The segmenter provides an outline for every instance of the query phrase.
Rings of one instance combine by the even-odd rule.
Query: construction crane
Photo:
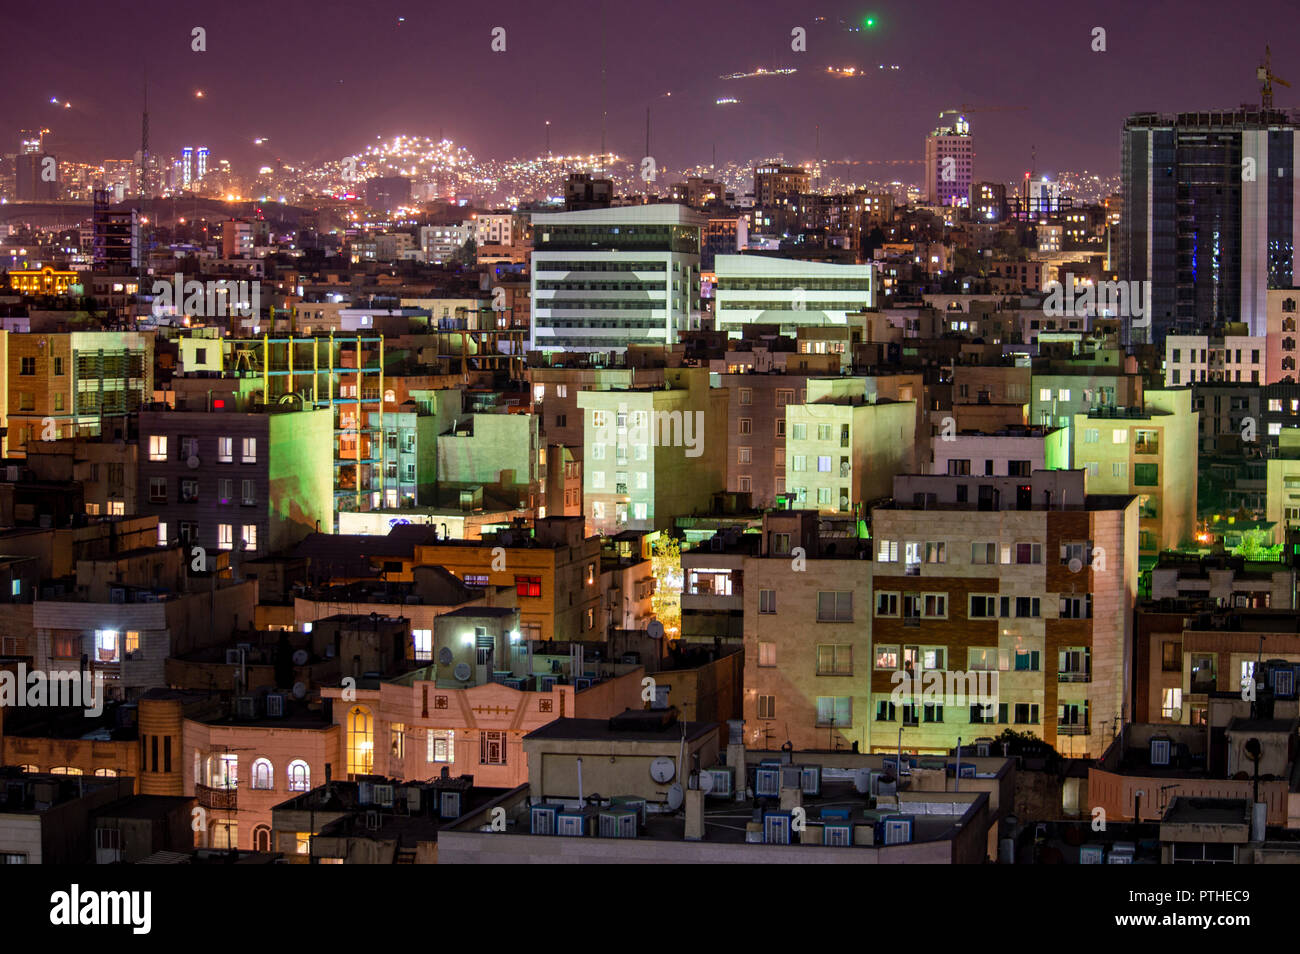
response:
[[[1271,109],[1273,105],[1273,93],[1272,84],[1275,82],[1284,87],[1291,88],[1291,84],[1271,72],[1271,54],[1270,49],[1267,44],[1264,61],[1257,69],[1257,78],[1262,84],[1261,94],[1262,108]]]
[[[962,115],[967,113],[982,112],[994,112],[1023,111],[1029,108],[1026,106],[983,106],[971,104],[963,104],[959,107],[946,109],[940,112],[940,120],[944,115],[951,114]]]

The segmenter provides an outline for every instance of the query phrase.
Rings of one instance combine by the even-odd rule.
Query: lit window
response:
[[[418,629],[412,631],[413,651],[415,660],[425,662],[432,660],[432,631],[428,629]]]
[[[230,437],[218,437],[218,458],[219,462],[230,463],[233,459],[233,439]]]
[[[246,552],[256,551],[257,547],[257,527],[254,523],[242,526],[242,538]]]
[[[152,461],[167,461],[167,435],[151,435],[149,439],[149,459]]]
[[[304,760],[293,760],[288,767],[288,790],[292,792],[305,792],[310,791],[310,768]]]
[[[229,524],[219,524],[219,537],[218,544],[220,549],[229,550],[233,549],[233,525]]]
[[[242,439],[242,461],[245,463],[255,463],[257,460],[257,438],[248,437]]]

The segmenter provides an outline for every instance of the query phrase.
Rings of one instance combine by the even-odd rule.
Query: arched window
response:
[[[19,766],[19,769],[24,772],[31,773],[39,773],[39,767],[34,764],[25,764]]]
[[[84,771],[80,768],[68,766],[51,767],[50,774],[60,775],[77,776],[84,775]]]
[[[348,724],[348,773],[352,775],[372,774],[373,766],[373,725],[371,713],[365,707],[355,706],[349,711]]]
[[[1295,359],[1289,356],[1284,357],[1281,365],[1283,370],[1295,370]]]
[[[271,851],[271,830],[269,826],[263,825],[259,825],[254,828],[253,835],[253,850],[261,852],[267,852]]]
[[[254,761],[251,771],[250,787],[255,790],[273,790],[273,765],[267,758],[259,758]]]
[[[94,771],[94,775],[97,777],[118,777],[120,773],[117,769],[109,768],[101,768]]]
[[[310,768],[304,760],[293,760],[288,767],[288,787],[291,792],[305,792],[310,791]]]

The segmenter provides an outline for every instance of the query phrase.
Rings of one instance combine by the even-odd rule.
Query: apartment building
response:
[[[1262,384],[1266,382],[1267,367],[1266,356],[1268,339],[1264,336],[1226,335],[1219,337],[1200,335],[1171,335],[1165,338],[1165,382],[1168,388],[1210,382]]]
[[[720,384],[729,393],[727,429],[727,491],[750,494],[753,506],[763,508],[774,506],[787,489],[786,466],[786,408],[807,400],[807,374],[765,373],[724,373],[719,375]]]
[[[329,409],[296,410],[293,405],[274,405],[260,411],[148,411],[140,414],[139,512],[159,518],[159,542],[178,541],[213,552],[225,550],[252,557],[281,551],[320,529],[331,530],[334,518],[333,415]]]
[[[1265,322],[1265,344],[1264,349],[1266,364],[1262,382],[1267,384],[1294,383],[1299,380],[1296,363],[1300,355],[1296,344],[1300,337],[1297,333],[1297,320],[1300,316],[1300,288],[1270,288],[1265,291],[1266,299]]]
[[[534,245],[532,255],[530,349],[545,351],[605,351],[625,349],[631,344],[673,344],[679,331],[691,329],[699,309],[699,275],[701,230],[707,222],[706,216],[677,204],[652,204],[533,215]]]
[[[912,401],[885,401],[868,402],[863,378],[815,378],[807,380],[807,400],[786,406],[785,473],[786,493],[793,506],[831,513],[851,513],[873,499],[890,495],[894,475],[916,470],[914,458],[916,409]]]
[[[579,517],[549,517],[535,520],[531,534],[527,528],[500,531],[479,541],[441,540],[416,546],[416,564],[443,567],[473,588],[513,587],[517,595],[520,619],[519,630],[527,640],[591,640],[603,638],[601,603],[601,539],[583,533],[584,520]]]
[[[520,637],[520,612],[512,608],[471,607],[440,616],[435,624],[433,663],[394,678],[362,681],[353,694],[340,688],[325,688],[322,695],[333,701],[334,719],[341,729],[336,757],[349,778],[379,773],[402,779],[428,779],[446,767],[452,775],[471,774],[485,785],[513,788],[528,779],[528,765],[522,745],[523,735],[556,719],[606,718],[640,701],[642,667],[595,663],[578,644],[536,643]]]
[[[152,399],[154,374],[153,334],[148,332],[96,331],[7,335],[8,443],[9,456],[23,457],[30,442],[90,434],[126,438],[128,417]]]
[[[894,503],[872,510],[871,656],[853,664],[851,685],[871,690],[871,709],[854,716],[854,731],[864,731],[869,750],[886,749],[902,740],[922,749],[946,751],[962,739],[997,735],[1002,726],[1039,736],[1065,754],[1098,756],[1114,733],[1130,679],[1131,612],[1138,581],[1138,502],[1128,495],[1084,495],[1084,476],[1076,471],[1037,471],[1029,477],[906,476],[895,479]],[[995,704],[971,705],[968,693],[945,691],[946,708],[920,695],[928,672],[962,677],[965,687],[997,674]]]
[[[1273,543],[1286,543],[1290,529],[1300,526],[1300,428],[1294,427],[1279,428],[1277,453],[1266,461],[1266,507],[1265,518],[1274,525]]]
[[[612,535],[627,530],[669,529],[677,516],[707,509],[714,493],[726,484],[727,465],[725,461],[728,391],[710,387],[706,369],[665,368],[665,387],[615,391],[584,391],[577,396],[584,420],[583,507],[591,532]]]
[[[931,438],[933,459],[931,473],[955,476],[1011,476],[1028,477],[1036,470],[1065,469],[1069,456],[1069,428],[1048,427],[1001,430],[995,433],[941,433]]]
[[[762,255],[720,255],[715,257],[715,327],[739,338],[748,324],[759,323],[780,325],[781,333],[793,336],[801,326],[847,325],[849,314],[873,308],[876,300],[874,266],[803,261]]]
[[[1142,524],[1138,544],[1143,555],[1153,557],[1161,550],[1174,549],[1192,541],[1196,531],[1197,507],[1197,470],[1189,464],[1197,459],[1199,416],[1192,408],[1192,390],[1147,390],[1144,395],[1145,408],[1103,409],[1074,415],[1072,439],[1074,466],[1085,471],[1089,494],[1137,495]]]

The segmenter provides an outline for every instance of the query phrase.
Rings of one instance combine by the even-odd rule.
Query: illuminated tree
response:
[[[655,544],[652,556],[652,572],[657,584],[652,599],[652,610],[654,615],[664,627],[666,637],[674,639],[681,635],[681,595],[683,587],[683,575],[679,541],[666,537]]]

